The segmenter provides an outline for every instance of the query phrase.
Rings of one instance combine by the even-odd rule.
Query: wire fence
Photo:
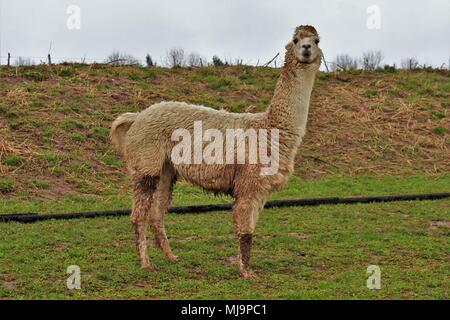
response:
[[[16,66],[21,65],[27,65],[50,64],[54,63],[56,64],[66,62],[91,63],[102,63],[106,62],[106,58],[98,58],[78,57],[56,56],[46,55],[48,56],[30,56],[2,55],[0,58],[0,65]],[[144,63],[144,60],[139,60],[140,63]]]
[[[100,63],[127,62],[127,58],[111,61],[107,58],[94,58],[85,56],[83,57],[55,56],[50,55],[44,56],[33,56],[13,55],[9,54],[0,56],[0,65],[17,66],[47,64],[55,64],[67,62],[80,63],[86,64],[93,63]],[[251,61],[244,63],[242,59],[224,59],[224,65],[252,65]],[[267,63],[261,65],[258,60],[255,66],[272,66],[276,67],[280,65],[278,58],[279,54],[278,54]],[[147,59],[140,59],[133,57],[132,58],[133,63],[129,64],[147,65]],[[170,67],[167,62],[165,62],[161,57],[159,65],[163,67]],[[207,61],[204,65],[213,65],[213,61]],[[188,62],[186,62],[186,66],[190,66]]]
[[[85,64],[104,63],[112,64],[121,62],[125,65],[138,65],[145,66],[148,60],[132,57],[133,63],[126,63],[128,59],[119,59],[111,61],[107,58],[91,58],[86,56],[82,57],[56,56],[49,54],[46,56],[34,56],[12,55],[9,52],[8,55],[0,55],[0,65],[15,66],[28,66],[46,64],[77,63]],[[238,58],[234,59],[228,58],[224,58],[224,65],[248,65],[279,68],[283,63],[280,53],[277,53],[276,55],[265,63],[260,63],[261,59],[258,59],[256,63],[249,61],[244,63],[242,59]],[[328,61],[323,59],[324,64],[321,70],[329,72],[337,69],[336,63],[333,61]],[[162,58],[160,58],[159,66],[164,67],[172,67]],[[205,66],[214,66],[214,61],[206,61]],[[197,66],[187,63],[186,63],[186,66]],[[158,63],[154,63],[155,66]]]
[[[134,65],[144,66],[147,65],[147,60],[132,57],[132,62],[126,59],[119,59],[111,61],[107,58],[97,58],[85,56],[83,57],[53,56],[49,54],[46,56],[33,56],[11,55],[9,52],[8,55],[0,55],[0,65],[13,66],[27,66],[47,64],[75,63],[86,64],[104,63],[107,64]],[[273,58],[262,64],[260,64],[260,60],[259,58],[255,64],[250,61],[244,63],[242,59],[224,59],[224,65],[241,65],[273,67],[276,68],[282,66],[283,62],[279,52]],[[326,60],[323,56],[323,66],[321,67],[322,71],[330,72],[350,70],[349,68],[341,66],[335,61]],[[420,64],[412,68],[404,68],[400,67],[399,69],[406,69],[410,70],[415,69],[424,69],[428,68],[444,70],[450,70],[450,58],[448,63],[443,63],[438,67],[434,67],[430,65]],[[161,58],[158,66],[171,68],[171,66]],[[215,64],[211,61],[207,61],[203,66],[212,66]],[[397,69],[396,64],[392,65],[384,65],[383,68],[390,67]],[[357,70],[365,70],[363,66],[355,68],[350,68]],[[186,62],[185,66],[195,67],[199,65],[190,65]],[[154,63],[155,67],[158,63]],[[377,68],[382,68],[381,65]]]

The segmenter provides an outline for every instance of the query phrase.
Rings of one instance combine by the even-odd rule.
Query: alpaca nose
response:
[[[303,52],[302,53],[304,57],[310,57],[311,55],[311,45],[303,45],[302,48],[303,48]]]

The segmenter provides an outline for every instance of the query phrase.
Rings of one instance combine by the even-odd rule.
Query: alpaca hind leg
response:
[[[253,236],[258,218],[264,207],[265,200],[259,200],[255,198],[238,199],[233,209],[234,217],[236,225],[236,230],[238,241],[238,255],[237,262],[239,271],[244,278],[250,278],[254,277],[254,273],[249,268],[249,264],[253,242]]]
[[[178,260],[178,257],[174,255],[170,247],[164,224],[164,218],[167,213],[171,200],[173,188],[175,181],[175,175],[174,171],[170,166],[166,165],[163,169],[159,183],[153,197],[154,206],[152,206],[151,215],[150,217],[152,229],[154,236],[154,245],[161,248],[168,259],[174,261]]]
[[[135,233],[135,243],[140,259],[142,269],[155,269],[154,265],[149,260],[147,249],[147,229],[150,216],[153,195],[155,191],[158,179],[157,177],[146,177],[135,183],[134,188],[133,208],[131,218]]]

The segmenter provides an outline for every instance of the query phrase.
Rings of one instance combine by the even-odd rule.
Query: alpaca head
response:
[[[313,26],[307,25],[303,25],[298,27],[297,27],[294,33],[292,41],[286,45],[286,50],[290,53],[295,57],[297,61],[303,64],[307,64],[314,63],[320,60],[322,56],[322,52],[319,46],[320,39],[318,34],[316,30]]]

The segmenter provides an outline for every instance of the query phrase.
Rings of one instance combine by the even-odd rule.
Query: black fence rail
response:
[[[436,200],[450,198],[450,193],[438,193],[434,194],[398,195],[382,196],[360,197],[338,198],[319,198],[288,200],[276,200],[267,202],[264,208],[276,208],[302,206],[335,205],[339,204],[378,203],[404,201],[431,200]],[[32,213],[0,214],[0,222],[11,222],[30,223],[47,220],[63,220],[85,218],[108,217],[112,217],[129,215],[132,211],[128,210],[117,210],[115,211],[88,212],[74,213],[40,214]],[[197,214],[211,212],[230,211],[234,204],[215,204],[213,205],[207,205],[185,206],[173,207],[169,209],[169,213],[182,214]]]

